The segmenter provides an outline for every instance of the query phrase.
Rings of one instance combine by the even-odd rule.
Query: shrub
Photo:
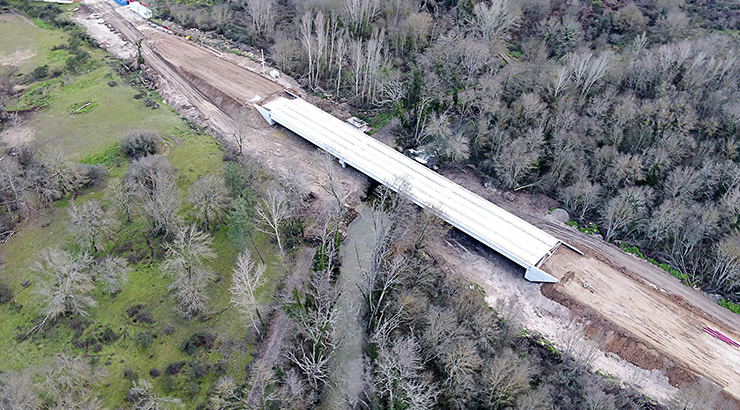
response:
[[[99,338],[100,342],[108,344],[114,341],[119,337],[110,327],[106,327],[101,334]]]
[[[195,382],[191,382],[186,385],[185,390],[186,394],[191,397],[193,397],[197,395],[200,391],[200,386]]]
[[[94,186],[98,184],[104,180],[108,173],[107,169],[104,165],[98,164],[82,164],[78,167],[85,177],[86,181],[83,187],[89,187]]]
[[[212,371],[216,377],[218,377],[226,375],[228,370],[228,364],[223,361],[219,361],[212,366]]]
[[[154,340],[154,338],[152,334],[148,332],[139,332],[136,336],[136,340],[140,347],[144,348],[145,349],[149,347],[150,347]]]
[[[189,374],[191,379],[197,379],[202,377],[209,373],[209,366],[197,360],[193,360],[189,365]]]
[[[138,379],[139,377],[137,373],[130,369],[126,369],[125,371],[124,369],[124,376],[123,374],[124,379],[131,381],[139,380]]]
[[[7,285],[3,283],[0,283],[0,304],[8,302],[13,298],[13,293],[11,288]]]
[[[171,375],[165,374],[161,379],[160,378],[162,387],[165,392],[170,392],[174,390],[176,386],[175,384],[175,380]]]
[[[127,315],[132,318],[134,323],[141,322],[141,323],[154,324],[156,321],[152,318],[151,314],[147,311],[144,305],[139,304],[133,306],[126,310]]]
[[[721,298],[717,303],[721,306],[737,314],[740,314],[740,305],[734,303],[723,298]]]
[[[209,351],[213,346],[217,335],[210,334],[206,332],[199,331],[192,334],[181,346],[181,350],[186,353],[192,355],[198,348],[202,347]]]
[[[166,372],[169,375],[175,375],[179,373],[184,365],[187,363],[185,362],[173,362],[167,365]]]
[[[160,375],[160,371],[156,368],[151,368],[149,371],[150,376],[153,378],[155,378],[159,376]]]
[[[44,66],[39,66],[35,68],[32,72],[32,76],[36,79],[41,79],[47,77],[49,73],[49,69],[48,65],[42,65]]]
[[[124,154],[132,158],[137,159],[157,152],[157,146],[161,139],[155,132],[148,130],[138,130],[127,133],[123,136],[120,142],[121,148]]]
[[[163,330],[166,335],[171,335],[174,333],[175,329],[173,326],[169,325],[165,325],[164,330]]]

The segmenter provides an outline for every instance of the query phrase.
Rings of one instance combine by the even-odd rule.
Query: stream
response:
[[[340,246],[339,253],[342,263],[336,286],[341,292],[337,305],[339,310],[336,328],[336,336],[344,339],[329,362],[331,371],[329,381],[323,391],[320,410],[333,410],[353,408],[358,401],[363,389],[363,369],[364,329],[362,317],[365,307],[363,298],[358,286],[363,281],[363,268],[369,267],[369,257],[374,236],[372,221],[370,217],[371,208],[364,204],[357,207],[358,217],[347,227],[347,236]]]

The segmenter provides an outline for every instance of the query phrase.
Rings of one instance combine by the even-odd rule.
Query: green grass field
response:
[[[0,279],[18,292],[12,303],[0,304],[0,351],[4,351],[0,371],[37,367],[49,362],[57,354],[84,355],[108,372],[106,384],[97,392],[107,407],[125,406],[123,399],[132,382],[123,378],[124,371],[129,370],[153,382],[157,394],[180,397],[189,409],[205,400],[211,385],[223,368],[237,380],[243,379],[253,350],[245,321],[235,309],[227,309],[204,322],[198,319],[184,320],[174,310],[175,303],[168,288],[170,279],[158,270],[163,254],[159,237],[149,239],[155,251],[151,259],[143,225],[140,221],[122,225],[114,240],[107,244],[107,250],[115,249],[121,256],[138,255],[128,282],[119,294],[111,296],[98,289],[92,293],[99,304],[84,318],[63,318],[20,342],[16,337],[32,327],[39,317],[40,308],[34,290],[38,279],[31,269],[41,250],[53,246],[74,250],[73,236],[66,230],[68,198],[19,225],[15,236],[0,248],[3,263]],[[141,91],[127,85],[106,63],[108,57],[99,50],[91,52],[96,61],[93,69],[84,74],[73,76],[63,85],[58,81],[45,89],[45,104],[28,118],[26,125],[36,130],[33,146],[62,151],[69,160],[105,164],[109,170],[109,178],[122,176],[128,162],[123,160],[116,143],[125,132],[138,129],[153,129],[165,137],[163,151],[177,171],[177,183],[183,198],[190,184],[200,175],[219,173],[223,167],[223,150],[212,137],[192,131],[183,119],[153,94],[147,96],[160,104],[161,108],[154,110],[145,106],[143,98],[133,98]],[[53,63],[56,56],[49,49],[65,35],[60,31],[45,30],[24,21],[17,16],[3,16],[0,25],[0,54],[15,47],[34,50],[37,56],[25,63],[27,68]],[[218,256],[211,265],[219,278],[209,284],[210,308],[213,313],[229,306],[229,287],[236,252],[226,237],[226,227],[222,225],[213,236],[213,247]],[[257,244],[268,265],[268,282],[259,296],[264,305],[271,301],[277,281],[284,271],[276,251],[268,238],[255,233]],[[192,356],[179,349],[183,342],[198,331],[218,334],[215,345],[210,351],[200,349]],[[196,360],[212,369],[207,374],[198,378],[188,375],[189,364],[176,376],[165,376],[167,364],[181,361],[190,363]],[[144,323],[127,314],[128,309],[140,303],[151,316],[155,323]],[[104,184],[81,194],[77,200],[102,199]],[[148,333],[155,339],[147,349],[136,343],[140,333]],[[101,335],[107,327],[119,336],[110,343],[100,342]],[[88,102],[95,102],[84,113],[69,113]],[[155,379],[148,374],[155,367],[161,375]],[[183,205],[182,218],[189,219],[187,207]],[[29,103],[21,99],[10,103],[17,106]],[[21,286],[23,279],[32,282],[28,289]],[[118,83],[114,88],[107,85],[111,81]],[[75,335],[75,328],[81,329],[81,334]]]
[[[13,62],[15,69],[15,75],[28,73],[36,67],[46,64],[50,64],[49,56],[54,46],[66,43],[69,35],[60,30],[45,30],[35,25],[25,17],[15,14],[0,14],[0,60],[3,64]],[[0,76],[8,73],[11,67],[10,65],[0,65]],[[51,64],[62,65],[57,62]]]

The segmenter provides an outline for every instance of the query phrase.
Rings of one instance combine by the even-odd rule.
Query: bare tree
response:
[[[470,22],[473,28],[480,37],[487,41],[492,41],[505,42],[509,40],[509,31],[517,26],[520,11],[508,0],[493,0],[489,7],[486,2],[481,2],[475,5],[473,11],[474,18]]]
[[[180,203],[180,196],[177,191],[173,169],[166,157],[159,155],[149,155],[131,163],[123,179],[125,184],[130,186],[130,190],[136,194],[137,212],[144,216],[152,234],[169,236],[178,223],[177,213]]]
[[[256,331],[259,333],[259,328],[256,321],[257,317],[261,319],[259,308],[255,295],[257,290],[264,282],[264,274],[266,268],[264,264],[255,264],[251,259],[249,252],[245,250],[237,258],[237,264],[234,270],[232,279],[233,283],[230,289],[232,305],[236,306],[249,321]]]
[[[516,403],[516,408],[520,410],[551,410],[552,408],[549,389],[545,386],[541,386],[534,390],[530,390],[518,396]]]
[[[600,195],[601,191],[601,187],[597,184],[593,184],[585,178],[581,178],[576,183],[561,190],[559,196],[565,207],[568,208],[579,221],[583,221],[587,214],[594,209],[600,203],[601,199]]]
[[[128,391],[127,400],[132,401],[136,410],[157,410],[169,408],[183,408],[182,404],[179,399],[171,397],[159,397],[154,390],[151,382],[145,379],[141,379],[132,381],[133,385]]]
[[[597,58],[594,58],[593,54],[589,52],[570,54],[568,61],[568,66],[571,72],[570,78],[576,87],[579,87],[581,101],[583,102],[588,95],[599,82],[606,76],[608,67],[611,59],[609,55],[603,54]]]
[[[351,31],[359,33],[368,28],[374,20],[380,9],[380,0],[344,0],[344,17],[346,18]]]
[[[206,265],[206,261],[215,259],[216,255],[211,248],[212,239],[206,234],[198,230],[193,224],[176,230],[173,241],[164,245],[168,258],[162,263],[162,270],[169,273],[173,280],[169,287],[170,290],[174,290],[178,305],[178,309],[185,318],[191,318],[207,310],[208,297],[205,291],[207,281],[215,276],[212,270]]]
[[[631,187],[621,190],[618,196],[614,197],[607,202],[602,214],[602,219],[605,229],[604,228],[605,239],[609,240],[616,234],[630,227],[632,223],[644,217],[647,210],[648,202],[651,196],[650,191],[636,187]]]
[[[673,410],[689,410],[712,409],[719,409],[722,399],[722,389],[708,379],[702,378],[692,384],[681,388],[676,396],[670,401],[669,408]]]
[[[56,355],[52,363],[43,367],[42,374],[41,388],[44,398],[53,404],[53,408],[81,410],[95,410],[104,408],[93,388],[102,382],[106,376],[106,372],[91,365],[88,360],[81,357],[72,357],[63,355]]]
[[[213,393],[209,398],[209,402],[213,408],[221,410],[238,410],[250,407],[244,389],[237,385],[232,377],[228,376],[221,376],[214,384]]]
[[[424,369],[420,349],[413,337],[409,337],[390,342],[386,341],[376,341],[379,347],[377,357],[374,366],[374,384],[379,394],[387,400],[387,408],[395,408],[399,407],[420,410],[434,407],[438,393],[437,386],[428,383],[421,377],[421,373]]]
[[[236,123],[236,131],[233,135],[233,137],[238,149],[239,157],[244,156],[244,148],[250,137],[255,131],[256,124],[262,120],[255,108],[250,109],[244,108],[237,113],[234,119]]]
[[[126,222],[130,222],[133,209],[134,211],[135,205],[136,195],[132,188],[133,188],[133,184],[124,184],[120,178],[111,178],[108,182],[104,195],[116,211],[125,213],[126,218]]]
[[[310,273],[310,277],[305,294],[301,294],[297,289],[293,290],[292,299],[284,305],[285,314],[292,319],[298,328],[294,341],[294,347],[286,352],[286,356],[296,367],[314,392],[322,386],[327,383],[330,369],[328,363],[341,341],[336,334],[336,324],[338,312],[337,303],[339,295],[335,287],[333,278],[337,251],[334,245],[333,235],[329,235],[329,240],[324,242],[323,251],[326,262]]]
[[[499,353],[490,363],[485,369],[483,378],[486,384],[487,400],[489,405],[493,408],[498,408],[510,404],[518,394],[528,389],[532,371],[531,367],[527,361],[521,359],[514,353],[508,349]]]
[[[225,214],[229,205],[230,201],[227,190],[222,181],[222,179],[214,175],[206,175],[198,178],[191,186],[188,191],[187,201],[193,206],[193,210],[196,218],[199,222],[204,223],[205,230],[208,231],[212,221],[214,230],[218,222]]]
[[[522,183],[526,177],[530,175],[535,169],[542,152],[542,147],[544,140],[543,129],[540,128],[530,129],[525,137],[517,138],[509,143],[502,146],[499,151],[494,157],[494,162],[493,167],[498,178],[507,188],[512,189],[520,188]]]
[[[433,18],[426,12],[411,14],[406,21],[407,27],[407,37],[409,41],[410,51],[415,53],[424,48],[428,43],[428,39],[430,31],[433,26]]]
[[[259,36],[267,36],[271,35],[275,24],[276,8],[275,10],[276,0],[245,0],[245,10],[251,18],[254,29]]]
[[[39,408],[40,400],[35,390],[31,379],[31,375],[28,369],[17,371],[7,371],[0,373],[0,408],[4,409],[21,410],[35,410]]]
[[[73,255],[58,248],[48,248],[41,252],[41,260],[34,265],[33,270],[41,275],[39,286],[35,292],[40,296],[43,307],[42,311],[45,317],[34,329],[41,328],[47,320],[53,320],[58,317],[66,314],[87,315],[87,308],[96,306],[97,302],[88,294],[95,288],[89,269],[92,258],[86,254]]]
[[[99,201],[93,199],[84,202],[78,206],[77,201],[73,201],[68,211],[70,218],[68,229],[74,233],[76,241],[81,248],[86,249],[92,249],[93,253],[97,253],[99,243],[109,240],[119,224],[118,220],[114,218],[110,212],[105,211]]]
[[[315,42],[312,35],[313,29],[313,19],[311,13],[308,12],[301,17],[300,24],[299,37],[308,61],[308,85],[309,89],[313,89],[314,85],[313,82],[314,60],[315,46]]]
[[[227,23],[231,21],[233,17],[233,13],[228,2],[223,3],[215,6],[211,9],[211,14],[217,27],[222,27]]]
[[[3,157],[0,161],[0,193],[2,196],[6,211],[11,215],[16,215],[19,220],[25,213],[27,209],[26,200],[28,186],[27,181],[22,174],[22,170],[17,161],[14,157]]]
[[[257,204],[256,209],[257,219],[259,220],[258,229],[263,232],[269,235],[277,242],[280,253],[284,257],[284,252],[282,228],[283,223],[293,215],[293,210],[288,201],[287,195],[285,191],[276,187],[274,187],[267,190],[264,198]]]
[[[712,268],[710,272],[710,282],[715,289],[724,291],[730,293],[734,292],[736,288],[740,287],[740,236],[735,234],[727,236],[719,241],[714,247]]]
[[[441,361],[448,376],[444,383],[454,391],[460,392],[464,394],[469,392],[474,385],[474,375],[479,372],[479,368],[483,362],[472,341],[466,338],[460,338],[454,341],[450,340],[443,343],[442,349]]]
[[[390,303],[394,289],[400,284],[407,273],[408,263],[403,253],[395,253],[394,243],[405,236],[407,227],[402,223],[409,219],[410,204],[400,195],[386,188],[382,188],[378,190],[379,197],[374,204],[371,216],[374,230],[373,247],[370,256],[370,264],[363,272],[363,281],[360,288],[368,309],[367,329],[371,335],[388,334],[397,326],[400,312]]]
[[[107,293],[114,294],[119,293],[128,279],[128,275],[132,270],[127,264],[126,260],[119,257],[115,257],[111,255],[107,255],[106,257],[100,260],[93,266],[92,270],[96,277],[96,281],[102,283]]]

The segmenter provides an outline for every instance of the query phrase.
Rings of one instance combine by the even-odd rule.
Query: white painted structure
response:
[[[129,3],[129,9],[138,14],[146,19],[148,19],[152,17],[152,11],[145,6],[141,3],[136,1]]]
[[[342,165],[347,164],[396,191],[400,191],[420,207],[431,209],[438,216],[526,269],[525,278],[534,282],[557,282],[556,278],[538,268],[562,243],[554,237],[402,154],[300,98],[278,98],[257,109],[270,124],[278,123],[299,135],[338,158]]]

